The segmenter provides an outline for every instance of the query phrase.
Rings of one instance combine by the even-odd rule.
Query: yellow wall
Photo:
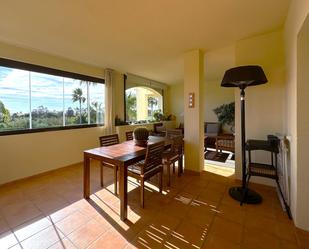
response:
[[[99,128],[90,128],[71,130],[56,131],[28,134],[18,135],[0,136],[0,184],[46,171],[72,164],[82,161],[83,151],[88,148],[94,147],[98,145],[98,137],[104,133],[104,127]],[[35,51],[20,48],[2,43],[0,43],[0,57],[12,59],[74,72],[99,77],[104,77],[104,69],[76,62],[63,58],[49,55]]]
[[[285,81],[284,68],[284,47],[282,31],[278,31],[238,41],[236,44],[236,65],[261,65],[268,79],[267,84],[246,88],[246,135],[247,139],[267,139],[267,134],[283,133]],[[240,104],[239,89],[235,89],[236,117],[236,173],[239,178],[241,174],[240,147]],[[261,153],[257,153],[253,155],[253,159],[257,159],[266,162],[270,158]],[[270,184],[274,181],[267,181],[262,178],[257,178],[252,180]]]
[[[286,103],[285,110],[286,114],[285,121],[285,131],[290,136],[291,144],[291,151],[290,155],[291,167],[291,208],[295,224],[299,227],[304,229],[309,230],[309,219],[308,212],[309,206],[308,193],[306,192],[309,188],[309,183],[308,179],[309,171],[307,160],[308,142],[309,137],[308,134],[309,127],[306,119],[307,115],[303,115],[302,110],[307,113],[308,104],[308,98],[303,99],[307,89],[300,85],[299,78],[299,67],[297,59],[298,58],[297,53],[305,53],[305,49],[301,51],[302,44],[301,39],[298,38],[304,22],[309,13],[309,0],[294,0],[291,4],[285,26],[285,42],[286,64],[286,80],[287,84],[286,91]],[[300,128],[302,123],[306,125],[305,129]],[[305,110],[301,109],[305,106]]]
[[[230,103],[234,101],[234,90],[231,88],[223,88],[220,86],[221,82],[218,78],[218,80],[206,80],[204,87],[204,92],[202,96],[204,105],[204,120],[207,122],[216,122],[218,121],[217,117],[213,111],[213,109],[225,103],[225,104]],[[183,98],[183,83],[178,83],[169,87],[169,112],[176,116],[177,125],[179,125],[179,122],[183,122],[183,110],[184,105]],[[230,132],[229,127],[224,127],[225,132]]]
[[[177,83],[179,84],[170,85],[167,92],[166,96],[166,100],[168,107],[168,112],[176,116],[176,124],[178,127],[180,122],[184,123],[184,92],[183,83]]]
[[[199,50],[192,50],[184,54],[184,102],[184,150],[186,154],[184,160],[185,158],[185,166],[186,170],[189,170],[199,172],[203,170],[204,166],[204,111],[203,98],[204,76],[204,60],[203,53]],[[189,106],[189,95],[193,93],[194,95],[194,102],[192,107]]]

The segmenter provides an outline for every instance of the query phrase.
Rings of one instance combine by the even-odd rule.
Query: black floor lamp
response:
[[[240,88],[241,108],[241,139],[242,173],[242,186],[232,187],[229,189],[229,193],[232,198],[242,203],[255,204],[262,202],[262,197],[257,193],[249,189],[246,185],[246,165],[245,144],[246,140],[245,133],[245,89],[246,87],[264,84],[267,82],[267,79],[262,68],[259,66],[241,66],[239,67],[232,68],[226,71],[221,84],[222,87],[236,87]]]

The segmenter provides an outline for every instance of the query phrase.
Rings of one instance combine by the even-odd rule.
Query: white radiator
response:
[[[278,135],[276,135],[280,140],[279,152],[278,157],[278,169],[279,183],[285,199],[286,203],[290,206],[290,177],[291,173],[290,168],[290,138],[286,136]],[[279,199],[281,203],[282,208],[286,211],[283,202],[282,198],[279,192],[279,189],[277,188]]]

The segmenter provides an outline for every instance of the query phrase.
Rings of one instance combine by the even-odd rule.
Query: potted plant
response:
[[[216,115],[217,115],[218,119],[218,120],[222,125],[226,125],[230,126],[231,131],[234,133],[235,131],[234,124],[235,126],[235,102],[232,102],[228,104],[224,104],[218,107],[213,110]]]
[[[149,136],[149,132],[147,128],[143,127],[138,127],[133,130],[134,135],[134,140],[136,145],[146,147],[147,145],[148,140]]]

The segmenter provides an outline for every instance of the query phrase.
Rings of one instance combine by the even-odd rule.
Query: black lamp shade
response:
[[[222,80],[221,85],[223,87],[238,87],[243,89],[247,87],[248,86],[253,86],[257,85],[264,84],[268,81],[262,68],[262,67],[255,65],[251,65],[247,66],[243,66],[232,68],[226,71]]]

